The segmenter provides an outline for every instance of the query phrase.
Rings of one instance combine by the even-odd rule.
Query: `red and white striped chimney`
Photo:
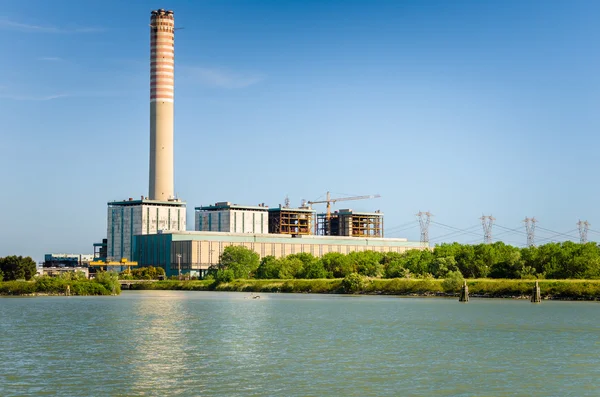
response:
[[[149,199],[165,201],[174,198],[174,154],[173,145],[174,87],[174,18],[173,11],[167,11],[160,9],[151,12],[150,31],[151,35],[150,74],[150,156],[149,179]]]

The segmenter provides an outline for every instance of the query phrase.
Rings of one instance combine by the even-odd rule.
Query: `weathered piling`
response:
[[[541,293],[538,281],[536,281],[533,290],[531,298],[531,302],[534,303],[541,303]]]
[[[459,302],[465,302],[465,303],[469,301],[469,297],[468,288],[466,280],[465,280],[462,287]]]

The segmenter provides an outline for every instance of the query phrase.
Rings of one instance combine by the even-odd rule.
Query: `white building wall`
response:
[[[249,211],[233,209],[227,209],[218,211],[197,211],[195,214],[195,231],[225,232],[238,233],[268,233],[268,213],[265,211]]]
[[[130,260],[133,258],[133,235],[153,234],[170,231],[186,231],[186,210],[185,206],[177,206],[159,205],[148,203],[143,203],[138,205],[112,205],[108,207],[107,228],[107,259],[111,261],[119,261],[124,258]]]

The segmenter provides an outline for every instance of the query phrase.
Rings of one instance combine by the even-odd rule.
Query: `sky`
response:
[[[294,206],[324,197],[329,190],[333,197],[380,194],[382,198],[338,203],[333,208],[384,212],[386,236],[420,240],[416,212],[429,211],[434,215],[429,230],[430,242],[482,243],[481,215],[494,215],[493,237],[514,245],[526,244],[524,217],[537,218],[536,242],[579,238],[576,221],[591,222],[590,241],[600,237],[599,185],[597,181],[600,119],[600,24],[600,1],[429,0],[415,1],[263,1],[67,1],[2,0],[0,10],[0,45],[5,55],[0,63],[0,102],[2,121],[0,132],[0,255],[25,255],[41,261],[44,253],[92,253],[92,244],[106,237],[107,202],[148,194],[149,110],[149,21],[151,9],[174,9],[176,25],[175,52],[175,191],[188,207],[188,229],[193,229],[194,207],[226,200],[238,204],[279,206],[287,195]]]

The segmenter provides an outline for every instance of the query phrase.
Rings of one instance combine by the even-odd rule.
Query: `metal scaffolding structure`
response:
[[[330,215],[328,223],[326,213],[318,214],[317,219],[317,234],[322,235],[360,237],[373,237],[380,238],[384,236],[383,218],[383,214],[378,211],[373,213],[359,212],[355,212],[349,209],[337,211]]]
[[[269,233],[296,235],[309,235],[313,234],[314,210],[306,208],[291,208],[282,207],[278,208],[269,208],[268,225]]]

